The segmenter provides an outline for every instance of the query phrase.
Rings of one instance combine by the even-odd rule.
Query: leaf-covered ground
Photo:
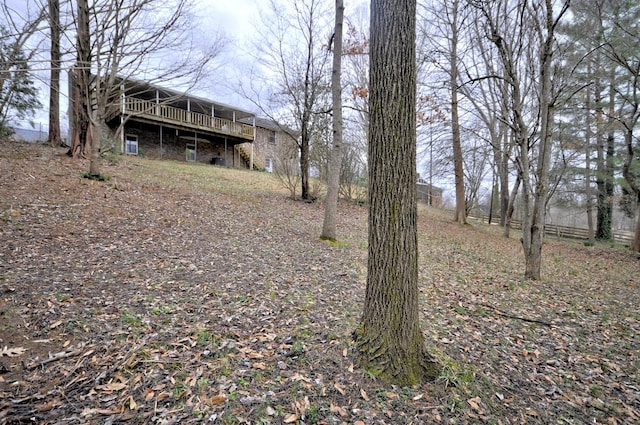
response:
[[[423,327],[430,350],[444,368],[438,381],[410,389],[384,385],[359,368],[352,354],[351,335],[361,312],[366,274],[366,208],[341,203],[338,245],[319,241],[323,205],[290,201],[269,175],[196,164],[128,158],[103,163],[103,172],[111,178],[103,183],[82,178],[88,164],[66,157],[64,149],[0,142],[0,423],[85,424],[143,423],[362,424],[494,423],[511,424],[640,424],[640,259],[624,249],[549,240],[545,243],[543,281],[523,281],[523,258],[517,238],[503,240],[495,228],[480,224],[460,227],[439,211],[420,208],[420,280]]]

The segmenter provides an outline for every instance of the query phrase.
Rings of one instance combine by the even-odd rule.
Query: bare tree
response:
[[[493,166],[496,171],[499,195],[500,225],[504,228],[503,236],[509,237],[510,227],[507,223],[511,220],[508,215],[510,198],[510,174],[513,167],[512,156],[514,148],[510,130],[507,124],[508,116],[508,87],[502,77],[503,72],[495,53],[485,42],[470,43],[473,51],[467,58],[466,71],[469,82],[461,86],[461,90],[472,105],[472,112],[486,128],[487,138],[493,153]],[[484,29],[481,19],[473,19],[472,36],[477,40],[482,40],[484,36]]]
[[[297,199],[297,190],[301,179],[298,166],[298,158],[297,145],[292,143],[282,143],[276,146],[275,156],[273,164],[273,172],[284,188],[288,190],[291,198],[293,200]]]
[[[517,165],[523,187],[522,196],[523,210],[522,241],[525,257],[525,277],[537,280],[540,276],[545,221],[550,189],[550,177],[552,142],[552,129],[558,93],[553,90],[553,70],[556,27],[568,9],[569,1],[562,2],[555,16],[552,0],[540,0],[532,2],[502,3],[504,10],[482,2],[473,2],[483,15],[488,28],[488,37],[495,46],[503,68],[503,76],[509,87],[509,100],[512,113],[508,120],[518,146]],[[537,83],[536,96],[527,100],[534,101],[535,108],[528,113],[532,120],[527,124],[525,107],[526,101],[522,88],[520,70],[526,70]],[[533,140],[537,142],[537,149],[533,150]],[[510,40],[516,40],[516,47]]]
[[[301,181],[301,198],[306,201],[313,201],[309,187],[310,167],[310,145],[314,121],[314,115],[327,112],[330,108],[322,101],[329,89],[328,76],[329,49],[326,43],[330,38],[331,31],[324,2],[320,0],[307,0],[294,2],[291,8],[283,7],[281,3],[270,0],[270,8],[261,16],[264,24],[258,32],[259,36],[255,49],[261,54],[255,58],[258,66],[254,68],[250,87],[241,86],[242,95],[255,104],[262,112],[279,125],[280,129],[290,135],[298,144]]]
[[[332,78],[331,82],[332,92],[333,132],[333,139],[329,169],[328,186],[325,202],[325,212],[321,239],[337,240],[336,220],[342,159],[343,155],[342,142],[343,134],[342,127],[343,123],[342,118],[342,88],[341,75],[342,49],[344,10],[343,0],[336,0],[335,5],[335,28],[333,38],[333,57]]]
[[[362,366],[385,380],[399,385],[408,386],[434,376],[435,368],[426,351],[424,338],[419,326],[417,248],[416,162],[416,64],[415,40],[416,0],[371,0],[370,125],[369,148],[369,247],[367,283],[363,316],[354,335]]]
[[[489,160],[489,145],[486,141],[476,135],[471,137],[472,141],[472,145],[467,150],[466,154],[463,159],[464,161],[465,183],[465,204],[466,208],[465,215],[467,215],[478,205],[481,193],[482,184],[485,180],[489,169],[487,165]]]
[[[366,198],[367,152],[367,144],[369,129],[369,42],[368,31],[359,30],[358,27],[365,28],[367,24],[360,22],[357,27],[353,21],[348,20],[343,49],[343,70],[342,75],[343,85],[347,95],[343,98],[344,124],[343,156],[340,181],[340,193],[344,198],[354,200],[359,204],[364,203]]]
[[[79,0],[77,4],[78,64],[75,77],[77,82],[76,101],[76,111],[79,136],[73,139],[72,152],[74,156],[85,155],[87,146],[91,146],[89,175],[96,176],[100,173],[100,155],[104,137],[102,128],[121,88],[122,81],[130,79],[156,83],[163,82],[186,83],[186,92],[199,82],[208,65],[224,47],[224,40],[218,36],[211,44],[196,46],[193,33],[184,29],[193,27],[194,19],[190,11],[191,4],[189,0],[162,1],[158,0],[100,0],[88,5],[86,0]],[[83,135],[83,122],[85,118],[89,126]]]
[[[450,35],[449,41],[449,73],[452,139],[453,157],[455,181],[456,204],[454,218],[459,224],[466,224],[467,209],[465,203],[465,195],[464,162],[462,147],[459,115],[458,86],[459,82],[458,75],[458,49],[460,26],[464,23],[459,20],[460,16],[460,4],[458,0],[454,0],[451,2],[443,2],[445,14]]]

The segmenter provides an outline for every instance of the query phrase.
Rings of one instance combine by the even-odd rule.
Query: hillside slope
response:
[[[440,380],[414,388],[388,387],[358,368],[349,337],[361,313],[366,275],[366,208],[340,203],[339,245],[319,241],[323,215],[322,205],[291,201],[269,174],[194,164],[120,157],[116,163],[104,162],[103,172],[111,178],[101,183],[81,178],[88,164],[67,157],[64,150],[34,145],[0,143],[0,423],[344,423],[637,423],[640,419],[639,353],[640,349],[640,260],[627,251],[546,241],[542,282],[523,281],[523,258],[517,239],[505,240],[488,227],[456,225],[440,211],[420,208],[420,279],[425,337],[444,368]]]

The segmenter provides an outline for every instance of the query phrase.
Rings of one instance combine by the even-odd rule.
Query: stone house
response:
[[[230,167],[268,171],[272,169],[277,147],[286,140],[292,140],[271,121],[259,118],[252,112],[215,101],[139,81],[129,79],[120,81],[119,93],[114,98],[113,107],[106,119],[105,132],[115,145],[118,152],[130,155],[141,155],[153,159],[168,159],[212,164]]]

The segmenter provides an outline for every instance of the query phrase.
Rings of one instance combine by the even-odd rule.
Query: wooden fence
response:
[[[550,224],[545,224],[545,235],[554,236],[559,239],[572,239],[589,241],[589,233],[588,229]],[[633,235],[619,232],[614,232],[614,242],[626,245],[630,245],[633,239]],[[522,222],[518,220],[511,220],[511,229],[521,229]],[[488,216],[470,216],[468,217],[484,223],[488,223]],[[493,222],[497,223],[498,221]]]

